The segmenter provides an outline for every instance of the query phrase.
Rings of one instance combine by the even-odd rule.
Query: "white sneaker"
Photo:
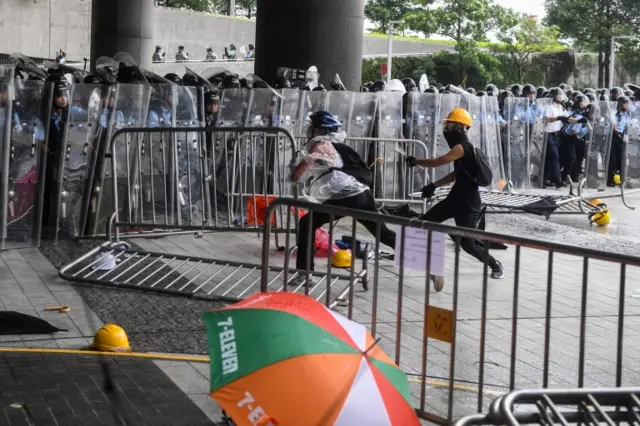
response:
[[[445,283],[444,277],[440,276],[431,275],[430,278],[433,283],[434,289],[437,292],[441,292],[444,287]]]

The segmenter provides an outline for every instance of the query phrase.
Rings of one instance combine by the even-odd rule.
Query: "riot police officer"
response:
[[[617,110],[612,118],[613,127],[612,130],[613,131],[607,179],[607,186],[612,187],[616,186],[614,176],[622,172],[624,138],[627,132],[630,120],[629,110],[631,106],[631,100],[625,96],[617,97]]]

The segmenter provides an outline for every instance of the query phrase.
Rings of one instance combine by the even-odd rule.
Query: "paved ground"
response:
[[[95,322],[118,322],[128,330],[134,350],[194,354],[206,354],[207,343],[201,319],[203,310],[219,307],[219,303],[138,292],[91,287],[70,286],[56,277],[56,271],[36,249],[0,253],[0,268],[5,268],[0,290],[5,308],[38,315],[71,332],[53,339],[48,336],[0,337],[7,346],[25,346],[78,347],[87,343],[93,331],[86,320],[85,302],[95,314]],[[465,254],[461,254],[455,367],[454,416],[472,413],[478,408],[479,366],[484,365],[483,410],[487,410],[489,401],[509,387],[513,306],[515,249],[494,253],[505,265],[507,273],[504,281],[488,281],[484,364],[481,360],[480,340],[482,327],[482,266]],[[389,262],[381,261],[377,293],[371,288],[367,293],[358,285],[354,294],[353,318],[372,326],[373,296],[377,294],[376,314],[376,333],[382,345],[393,358],[399,355],[400,366],[410,375],[417,406],[420,394],[418,376],[420,372],[424,323],[425,276],[422,272],[404,271],[401,318],[398,322],[399,271]],[[575,387],[578,383],[582,258],[556,254],[554,258],[553,288],[551,301],[549,387]],[[548,254],[541,250],[523,249],[519,279],[515,384],[517,388],[542,387],[543,374]],[[619,302],[619,266],[593,261],[589,265],[586,326],[585,386],[614,386]],[[640,240],[635,238],[633,216],[612,202],[615,222],[608,236],[588,227],[584,218],[554,218],[549,222],[533,217],[513,216],[491,217],[488,224],[490,230],[630,253],[640,253]],[[252,233],[217,233],[197,240],[191,235],[135,240],[137,247],[152,251],[245,262],[260,263],[261,240]],[[626,276],[623,369],[623,384],[638,384],[640,377],[638,342],[640,316],[640,273],[636,267],[627,267]],[[449,395],[445,385],[451,371],[452,345],[429,339],[425,409],[443,416]],[[217,409],[206,396],[208,380],[206,368],[200,365],[163,362],[155,362],[206,414],[216,416]],[[446,273],[447,285],[441,294],[431,293],[430,305],[451,310],[453,303],[453,245],[447,245]],[[62,264],[88,251],[90,247],[64,243],[57,247],[45,245],[41,252],[55,265]],[[68,304],[73,308],[69,314],[52,314],[41,312],[46,304]],[[271,245],[270,266],[282,265],[284,256]],[[204,265],[187,261],[176,273],[193,266],[192,274],[204,269]],[[358,229],[358,235],[370,240],[369,235]],[[339,306],[336,310],[348,314],[347,307]],[[326,264],[318,260],[318,271]],[[224,271],[217,279],[231,275]],[[181,277],[170,275],[171,282]],[[341,230],[339,236],[350,230]]]
[[[103,368],[96,356],[89,356],[44,354],[0,354],[0,424],[13,426],[32,425],[121,425],[122,418],[130,425],[211,425],[210,419],[150,359],[106,358],[105,363],[108,367],[115,386],[113,393],[106,390],[104,384]]]

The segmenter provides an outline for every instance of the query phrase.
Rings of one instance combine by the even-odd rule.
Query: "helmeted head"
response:
[[[539,86],[541,87],[538,87],[536,92],[537,98],[543,98],[544,96],[544,94],[547,90],[547,88],[543,86]]]
[[[417,90],[417,86],[414,80],[410,78],[405,78],[401,80],[405,88],[406,92],[410,92],[415,91]]]
[[[253,87],[253,83],[251,80],[247,80],[246,78],[239,79],[239,80],[241,88],[248,89],[252,89]]]
[[[596,94],[592,92],[588,92],[584,95],[589,99],[590,103],[594,103],[597,102],[598,99]]]
[[[625,96],[620,96],[617,100],[617,107],[618,111],[620,111],[624,112],[628,111],[631,105],[631,100],[629,97]]]
[[[439,93],[438,89],[434,86],[431,86],[425,90],[425,93],[437,94]]]
[[[326,111],[318,111],[313,113],[310,117],[311,124],[307,130],[307,139],[310,140],[314,137],[338,132],[342,126],[339,120],[332,114]]]
[[[477,97],[483,97],[488,96],[487,93],[488,92],[482,91],[478,91],[476,94]]]
[[[195,87],[199,86],[198,78],[194,75],[190,73],[185,73],[183,76],[182,81],[182,85],[186,86],[187,87]]]
[[[374,82],[369,89],[370,89],[370,92],[380,92],[385,91],[386,87],[386,85],[385,81],[381,80],[377,80],[379,81]]]
[[[486,94],[489,96],[498,96],[499,92],[499,91],[498,87],[494,84],[488,84],[485,89]]]
[[[574,110],[579,111],[584,111],[590,103],[589,99],[584,95],[581,94],[573,98],[573,106]]]
[[[467,92],[472,95],[476,95],[477,93],[475,89],[471,87],[470,87],[466,89]]]
[[[207,91],[204,95],[205,109],[208,114],[213,114],[218,113],[219,109],[220,98],[217,91]]]
[[[596,94],[596,90],[593,88],[588,87],[583,89],[583,93],[586,95],[586,94],[591,93]]]
[[[558,86],[562,91],[566,91],[569,86],[567,84],[563,83],[562,83]]]
[[[555,87],[550,90],[549,96],[553,101],[554,102],[559,103],[561,104],[566,98],[565,92],[564,92],[562,88],[558,87]]]
[[[523,88],[520,84],[516,84],[511,87],[511,93],[516,97],[521,97],[522,95]]]
[[[532,85],[530,84],[526,84],[522,89],[522,97],[526,97],[533,101],[534,100],[535,100],[537,96],[537,92],[536,88]]]
[[[276,89],[289,89],[291,88],[291,84],[289,80],[285,77],[283,76],[279,76],[274,80],[273,87]]]
[[[404,93],[402,94],[406,93],[406,89],[404,85],[400,80],[396,79],[392,79],[388,85],[386,87],[386,91],[393,92]]]
[[[225,89],[239,89],[241,88],[241,84],[239,78],[235,75],[226,75],[222,81],[222,88]]]
[[[69,106],[69,92],[68,83],[64,76],[57,74],[55,74],[48,77],[47,81],[53,83],[53,99],[54,107],[59,109],[63,109]]]
[[[610,92],[609,97],[610,95],[610,101],[615,102],[622,96],[624,96],[624,91],[619,87],[613,87]]]
[[[182,85],[183,81],[177,74],[173,73],[169,73],[164,76],[164,77],[167,81],[168,80],[177,85]]]
[[[96,84],[94,85],[104,84],[104,83],[103,79],[98,76],[90,74],[86,76],[85,76],[83,80],[83,84]]]

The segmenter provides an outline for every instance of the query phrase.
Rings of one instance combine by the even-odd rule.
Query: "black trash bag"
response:
[[[401,217],[408,218],[417,218],[421,216],[418,212],[412,211],[408,203],[392,208],[382,208],[379,212],[383,214]]]
[[[49,334],[62,331],[66,332],[67,330],[58,328],[39,318],[16,312],[0,312],[0,335],[42,334]]]

